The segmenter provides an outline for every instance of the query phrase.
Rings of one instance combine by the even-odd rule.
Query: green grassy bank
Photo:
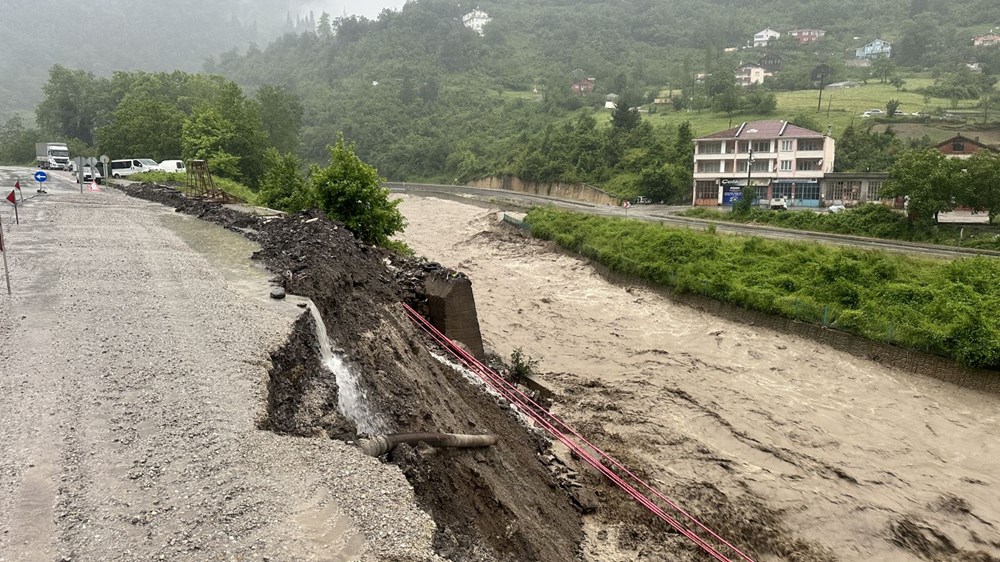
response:
[[[929,260],[881,252],[854,250],[807,243],[764,240],[756,237],[721,236],[714,233],[662,227],[655,224],[560,211],[549,208],[532,209],[525,219],[533,235],[598,261],[610,269],[683,292],[700,294],[742,307],[829,326],[872,339],[949,357],[966,366],[1000,368],[1000,269],[1000,260],[981,257],[951,261]]]

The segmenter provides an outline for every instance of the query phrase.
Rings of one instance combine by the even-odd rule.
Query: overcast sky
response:
[[[302,10],[305,15],[312,9],[318,16],[323,10],[335,17],[343,16],[345,10],[348,15],[360,15],[370,19],[375,19],[384,8],[399,9],[404,4],[406,0],[312,0],[306,2],[306,7]]]

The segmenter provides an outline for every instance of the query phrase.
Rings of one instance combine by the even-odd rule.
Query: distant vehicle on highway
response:
[[[70,162],[68,149],[65,143],[57,142],[45,142],[41,143],[36,143],[36,165],[40,168],[62,170],[68,168]]]
[[[186,171],[184,161],[182,160],[165,160],[161,162],[160,161],[159,166],[162,171],[170,173],[183,173]]]
[[[161,171],[158,164],[152,159],[141,158],[139,159],[133,159],[111,160],[111,174],[113,178],[119,178],[126,177],[133,174],[152,171]]]
[[[651,204],[652,202],[651,198],[646,196],[638,196],[635,201],[635,204],[639,205],[640,204]]]
[[[102,183],[103,178],[99,170],[86,163],[82,168],[83,178],[84,184],[93,181],[99,184]],[[76,175],[76,179],[77,183],[80,183],[79,175]]]

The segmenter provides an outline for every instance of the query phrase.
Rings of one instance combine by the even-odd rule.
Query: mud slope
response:
[[[422,505],[439,525],[435,543],[441,555],[454,560],[567,561],[576,559],[581,538],[581,522],[567,495],[560,490],[537,458],[539,443],[510,413],[428,353],[419,334],[401,312],[399,287],[383,261],[389,256],[357,242],[343,227],[318,216],[302,214],[282,219],[266,219],[184,199],[174,191],[145,186],[125,188],[129,194],[175,206],[178,210],[222,224],[255,240],[263,249],[254,256],[278,274],[287,292],[311,298],[323,316],[330,338],[361,379],[362,391],[372,400],[379,429],[386,432],[436,431],[498,434],[498,444],[483,451],[399,448],[390,455],[410,480]],[[275,354],[268,428],[306,435],[327,435],[349,440],[351,425],[336,414],[336,385],[325,372],[317,371],[315,340],[309,318],[304,316],[289,343]]]
[[[496,222],[496,213],[464,203],[406,196],[401,206],[409,225],[403,238],[420,254],[452,266],[473,279],[485,346],[504,357],[517,347],[541,362],[542,378],[557,393],[557,411],[602,445],[640,469],[665,491],[768,561],[830,559],[858,561],[999,560],[1000,548],[1000,398],[887,368],[808,340],[715,317],[640,288],[617,286],[606,281],[584,260],[570,257]],[[587,519],[585,549],[590,560],[673,560],[647,548],[654,534],[640,526],[614,522],[613,504]],[[623,509],[619,521],[632,521]]]

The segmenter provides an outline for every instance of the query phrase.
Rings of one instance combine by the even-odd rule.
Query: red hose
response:
[[[403,303],[404,308],[410,318],[448,352],[481,378],[492,388],[510,402],[520,407],[522,411],[547,431],[554,438],[565,445],[587,463],[606,476],[630,496],[659,518],[690,540],[719,562],[733,562],[703,538],[679,522],[651,499],[640,492],[612,469],[593,456],[586,446],[594,450],[601,458],[619,469],[633,481],[650,492],[730,551],[747,562],[754,562],[751,558],[657,490],[637,476],[620,462],[588,441],[578,432],[542,407],[515,386],[504,379],[445,336],[411,307]],[[575,442],[563,432],[569,432],[581,442]]]

